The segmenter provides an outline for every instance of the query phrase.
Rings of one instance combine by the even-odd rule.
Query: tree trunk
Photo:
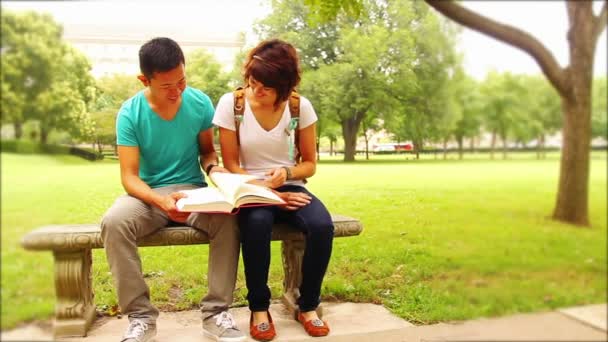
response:
[[[415,154],[416,156],[416,160],[419,160],[420,158],[420,152],[422,149],[422,144],[423,144],[421,140],[414,140],[413,142]]]
[[[368,135],[364,135],[365,141],[365,150],[366,160],[369,160],[369,140],[367,136]]]
[[[594,54],[597,38],[606,25],[606,2],[603,6],[602,15],[603,21],[594,18],[591,3],[585,2],[579,3],[573,2],[567,4],[569,18],[571,23],[568,34],[571,66],[567,69],[568,78],[571,91],[562,97],[562,104],[564,124],[562,130],[563,138],[557,199],[553,215],[554,219],[584,226],[589,226],[588,211],[588,197],[591,130],[591,102]]]
[[[503,141],[502,148],[503,156],[503,160],[506,160],[507,158],[507,139],[506,135],[502,135],[501,137],[502,143]]]
[[[20,140],[23,134],[22,122],[15,122],[14,124],[13,122],[14,129],[14,133],[15,139]]]
[[[490,153],[490,157],[493,161],[494,157],[494,153],[496,142],[496,135],[497,135],[495,131],[492,131],[491,142]]]
[[[103,152],[103,142],[100,140],[98,140],[98,148],[99,154],[102,154]]]
[[[544,147],[545,139],[545,135],[542,133],[541,133],[538,138],[537,149],[537,159],[543,159],[545,156]]]
[[[333,156],[334,154],[334,141],[330,139],[330,156]]]
[[[580,225],[589,225],[588,216],[588,194],[590,139],[590,110],[589,101],[580,100],[585,103],[563,100],[564,114],[563,139],[560,168],[560,174],[556,204],[552,218]]]
[[[355,118],[351,118],[342,121],[342,131],[344,139],[344,161],[355,161],[356,146],[357,134],[361,120],[356,120]]]
[[[463,158],[463,136],[458,136],[457,138],[458,150],[459,156],[459,160],[462,160]]]
[[[49,131],[46,129],[42,127],[40,127],[40,140],[41,144],[45,145],[47,144]]]

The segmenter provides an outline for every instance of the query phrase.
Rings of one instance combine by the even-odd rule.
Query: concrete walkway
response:
[[[272,304],[271,311],[278,333],[276,341],[296,341],[369,342],[386,342],[475,341],[502,340],[515,341],[519,340],[564,341],[608,341],[607,328],[607,305],[603,304],[561,309],[556,311],[528,314],[521,314],[505,317],[446,323],[422,326],[415,326],[391,314],[382,306],[370,304],[338,303],[323,303],[324,317],[329,323],[332,330],[330,336],[322,338],[309,338],[296,321],[288,315],[281,304]],[[203,342],[210,341],[202,335],[201,329],[200,312],[194,311],[164,312],[159,316],[157,342],[179,341],[188,342]],[[96,322],[86,338],[71,338],[57,340],[67,342],[84,342],[119,341],[128,323],[126,318],[104,318]],[[31,325],[1,333],[0,341],[52,341],[49,323],[42,327]],[[242,331],[248,332],[249,312],[247,308],[236,308],[231,311]]]

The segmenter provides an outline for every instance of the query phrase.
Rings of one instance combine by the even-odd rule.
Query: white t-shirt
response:
[[[296,164],[293,160],[289,158],[289,144],[294,135],[293,131],[288,130],[291,117],[288,104],[286,105],[282,117],[277,125],[269,131],[261,127],[253,114],[249,104],[245,96],[245,108],[242,120],[239,127],[240,141],[239,155],[241,167],[250,174],[263,177],[269,170],[285,166],[290,167]],[[234,110],[234,100],[233,93],[227,93],[222,96],[218,103],[213,120],[214,125],[230,130],[235,131]],[[299,129],[305,128],[316,122],[318,118],[309,100],[300,95]],[[301,180],[286,181],[286,184],[305,185]]]

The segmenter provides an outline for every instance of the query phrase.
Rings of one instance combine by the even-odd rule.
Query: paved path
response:
[[[370,304],[337,303],[324,303],[324,317],[329,323],[332,330],[330,336],[323,338],[309,338],[297,322],[287,314],[282,305],[274,303],[271,307],[271,312],[277,328],[277,337],[274,341],[363,342],[391,342],[474,341],[502,340],[583,341],[608,341],[606,329],[608,313],[606,304],[602,304],[562,309],[554,311],[458,322],[442,323],[423,326],[415,326],[391,314],[382,306]],[[202,336],[200,314],[197,310],[177,312],[164,312],[159,316],[157,342],[180,341],[178,342],[202,342],[211,341]],[[105,318],[96,322],[86,338],[71,338],[58,340],[66,342],[84,342],[119,341],[128,323],[126,318]],[[0,341],[52,341],[48,325],[44,328],[32,325],[2,333]],[[249,313],[248,308],[238,308],[231,310],[241,330],[248,333]]]

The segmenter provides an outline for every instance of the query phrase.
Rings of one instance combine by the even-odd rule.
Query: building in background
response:
[[[135,75],[139,73],[138,51],[142,44],[154,37],[164,36],[176,40],[182,48],[185,54],[197,49],[204,49],[213,55],[227,72],[233,68],[235,56],[243,48],[245,41],[243,34],[204,35],[185,32],[171,32],[158,30],[154,31],[149,30],[137,32],[131,28],[114,25],[110,27],[101,27],[93,25],[65,25],[64,30],[64,39],[87,56],[92,64],[92,75],[97,78],[116,73],[131,74]]]

